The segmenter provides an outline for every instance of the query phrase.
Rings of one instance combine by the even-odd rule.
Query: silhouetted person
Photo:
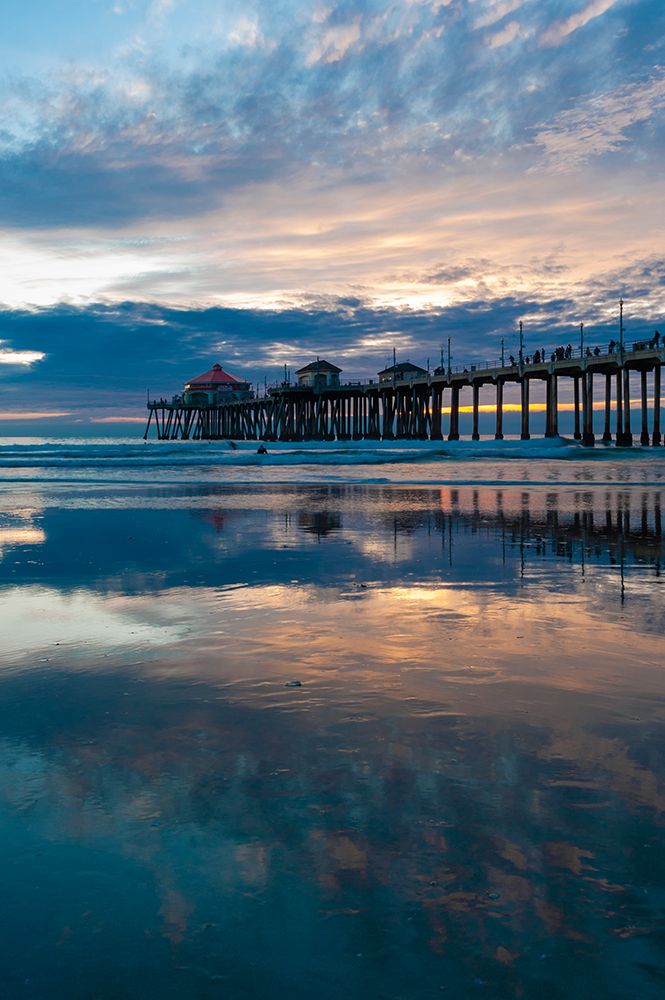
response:
[[[600,349],[597,345],[594,349],[593,353],[596,357],[600,356]]]
[[[658,330],[655,331],[654,339],[655,347],[659,349],[660,334]]]
[[[259,454],[264,455],[269,453],[263,444],[261,444],[257,450],[257,454]]]
[[[616,343],[613,339],[609,341],[608,349],[608,353],[613,354],[615,350],[616,344]]]

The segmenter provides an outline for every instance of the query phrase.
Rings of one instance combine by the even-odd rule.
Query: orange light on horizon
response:
[[[35,420],[49,418],[56,418],[69,416],[73,416],[73,411],[0,411],[0,420]]]

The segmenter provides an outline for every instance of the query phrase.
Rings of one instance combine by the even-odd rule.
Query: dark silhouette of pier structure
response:
[[[600,390],[604,399],[603,442],[632,446],[634,429],[642,445],[661,445],[661,370],[665,360],[665,348],[648,341],[634,343],[629,350],[617,344],[615,350],[589,353],[579,348],[566,357],[535,363],[522,358],[508,365],[502,362],[471,363],[461,369],[442,366],[429,373],[421,369],[409,377],[343,383],[333,386],[295,386],[286,382],[261,397],[210,403],[187,401],[181,397],[148,401],[147,437],[153,422],[159,439],[227,439],[287,442],[408,439],[457,441],[460,437],[460,408],[466,398],[472,409],[472,440],[479,440],[479,397],[482,386],[493,386],[495,394],[495,439],[503,439],[504,388],[512,383],[520,387],[522,441],[531,438],[529,398],[533,382],[544,382],[546,391],[545,438],[559,436],[559,390],[563,379],[573,383],[574,438],[591,447],[595,443],[594,400]],[[639,372],[641,396],[639,413],[631,409],[630,374]],[[647,375],[653,373],[652,393],[649,401]],[[611,427],[612,410],[616,415],[614,434]],[[653,417],[649,427],[649,408]]]

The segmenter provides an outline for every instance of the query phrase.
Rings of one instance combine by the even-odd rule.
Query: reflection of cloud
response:
[[[44,353],[37,351],[16,351],[9,348],[0,348],[0,364],[24,366],[28,366],[44,358]]]
[[[70,648],[79,644],[110,652],[125,648],[165,646],[181,636],[182,628],[168,619],[170,608],[165,608],[161,615],[156,607],[157,618],[154,623],[141,618],[141,612],[124,598],[103,597],[82,590],[67,594],[51,588],[36,586],[25,586],[0,592],[0,605],[3,622],[3,645],[2,658],[5,662],[15,660],[17,656],[29,659],[39,652],[50,651],[53,655],[55,645]],[[44,541],[43,533],[38,532],[34,540],[39,544]]]
[[[43,544],[46,540],[46,534],[42,528],[31,526],[18,526],[0,527],[0,560],[4,557],[5,551],[14,547],[25,545],[38,545]]]

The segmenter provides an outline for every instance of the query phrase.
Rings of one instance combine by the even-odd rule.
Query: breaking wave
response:
[[[0,479],[6,482],[50,480],[100,482],[272,482],[370,482],[423,483],[521,481],[622,482],[662,483],[665,479],[665,453],[660,449],[585,448],[571,439],[559,438],[550,440],[442,441],[268,443],[267,454],[257,454],[257,442],[167,442],[124,439],[19,440],[0,442]]]

